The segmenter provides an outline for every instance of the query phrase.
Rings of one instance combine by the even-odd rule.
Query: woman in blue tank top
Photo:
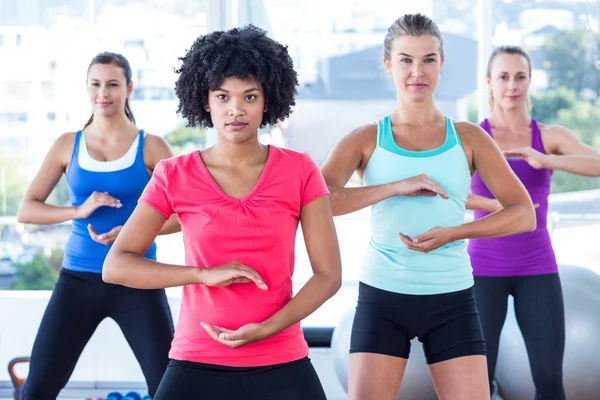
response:
[[[88,68],[87,88],[93,111],[92,116],[81,131],[65,133],[56,140],[23,198],[18,215],[19,222],[37,224],[53,224],[72,220],[72,229],[65,248],[62,268],[38,331],[32,350],[29,373],[23,392],[23,399],[55,399],[66,384],[85,346],[101,321],[108,317],[114,319],[120,327],[140,364],[147,382],[150,395],[154,394],[168,363],[168,353],[173,335],[173,322],[164,290],[140,290],[104,283],[101,276],[103,262],[112,244],[137,204],[138,199],[149,180],[155,165],[162,159],[173,156],[169,146],[162,138],[148,134],[137,128],[127,99],[132,92],[131,69],[127,60],[119,54],[101,53],[94,58]],[[46,204],[46,200],[63,173],[67,175],[71,206],[54,206]],[[180,226],[175,218],[164,225],[162,234],[176,232]],[[156,248],[154,244],[144,256],[156,259]]]
[[[411,340],[416,337],[422,342],[434,384],[440,398],[489,399],[484,340],[473,293],[473,277],[465,239],[477,237],[496,237],[532,230],[535,226],[534,209],[527,192],[512,172],[499,149],[479,126],[465,122],[455,123],[436,108],[433,96],[444,61],[442,36],[435,23],[426,16],[416,14],[402,16],[390,27],[384,41],[384,66],[393,79],[397,92],[397,108],[378,122],[355,129],[337,144],[321,169],[330,189],[333,213],[338,216],[371,206],[371,238],[364,257],[359,286],[359,297],[351,335],[348,391],[350,400],[368,399],[395,400],[399,391],[409,355]],[[464,223],[465,205],[472,175],[476,170],[504,207],[502,211],[476,222]],[[343,188],[354,171],[364,179],[365,187]]]

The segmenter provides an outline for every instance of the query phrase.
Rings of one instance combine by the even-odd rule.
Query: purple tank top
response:
[[[551,171],[547,169],[535,169],[526,162],[520,159],[508,159],[508,163],[527,189],[534,204],[540,204],[536,211],[537,225],[534,231],[498,238],[473,239],[469,240],[468,249],[475,276],[518,276],[556,273],[558,268],[549,233],[547,227],[548,197],[550,192],[551,176]],[[477,172],[472,178],[471,193],[490,198],[494,197]],[[536,121],[532,119],[531,124],[532,141],[531,148],[544,153],[540,130]],[[488,119],[479,125],[493,137]],[[482,218],[490,213],[483,211],[475,211],[475,219]]]

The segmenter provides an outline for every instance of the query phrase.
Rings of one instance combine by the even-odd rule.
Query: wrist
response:
[[[551,154],[544,154],[543,158],[542,159],[543,168],[548,169],[557,169],[554,167],[557,155]]]
[[[73,220],[75,219],[79,219],[79,214],[80,206],[74,206],[70,207],[70,211],[71,218],[69,218]]]
[[[464,239],[463,226],[464,225],[461,225],[457,226],[446,228],[447,236],[448,234],[448,239],[447,243],[450,243],[459,240]]]
[[[276,325],[272,319],[273,318],[270,318],[260,323],[260,325],[264,335],[264,337],[269,337],[273,335],[279,331],[279,330]]]
[[[200,284],[204,285],[206,280],[206,275],[209,271],[205,268],[196,267],[192,267],[192,268],[194,275],[194,281],[196,284]]]
[[[395,181],[397,182],[392,182],[388,184],[388,188],[390,192],[388,196],[387,197],[399,196],[403,196],[404,194],[403,190],[402,189],[402,181]]]

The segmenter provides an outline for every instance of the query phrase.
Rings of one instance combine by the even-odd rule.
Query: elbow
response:
[[[17,214],[17,222],[20,223],[28,223],[28,221],[25,214],[19,209],[18,213]]]
[[[332,198],[331,204],[331,208],[332,216],[334,217],[342,215],[344,215],[344,212],[337,207],[336,208],[336,203]]]
[[[119,266],[118,255],[112,254],[112,248],[104,262],[102,270],[102,278],[105,283],[112,284],[123,284],[122,275],[119,270],[120,270]]]
[[[332,214],[334,217],[337,216],[343,215],[345,214],[341,208],[340,209],[339,194],[340,189],[339,188],[335,186],[327,185],[330,194],[329,197],[330,205]]]
[[[520,233],[531,232],[535,230],[537,226],[537,220],[535,210],[533,204],[529,203],[521,206],[522,209],[519,216],[519,223]]]
[[[330,297],[333,297],[340,289],[342,285],[341,267],[340,265],[339,272],[333,273],[329,280],[330,282]]]
[[[339,276],[334,278],[331,282],[331,296],[335,295],[340,289],[342,285],[342,280],[341,275]]]
[[[17,215],[17,221],[20,223],[31,223],[30,215],[29,215],[27,211],[27,207],[23,204],[22,203],[18,210]]]

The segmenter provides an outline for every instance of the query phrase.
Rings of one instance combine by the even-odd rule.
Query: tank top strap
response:
[[[145,133],[145,132],[142,128],[139,133],[138,145],[136,157],[136,161],[137,163],[139,159],[143,162],[144,147]]]
[[[377,146],[381,146],[385,144],[391,136],[393,139],[391,128],[391,123],[390,116],[388,115],[379,120],[377,126],[378,126],[377,131]]]
[[[75,137],[72,152],[70,161],[68,166],[66,175],[68,179],[73,170],[78,168],[79,166],[78,158],[80,145],[81,143],[81,138],[83,134],[83,130],[80,130],[75,133]]]
[[[448,130],[449,132],[450,130],[452,134],[446,139],[445,144],[446,147],[451,147],[455,145],[456,144],[462,148],[462,143],[459,136],[452,118],[445,116],[446,125],[447,137],[449,134]]]
[[[531,121],[531,128],[532,140],[531,147],[534,149],[543,153],[545,153],[545,151],[541,135],[541,131],[537,122],[534,118]]]
[[[481,128],[485,130],[488,134],[488,135],[492,136],[490,124],[488,119],[486,118],[479,124]]]

